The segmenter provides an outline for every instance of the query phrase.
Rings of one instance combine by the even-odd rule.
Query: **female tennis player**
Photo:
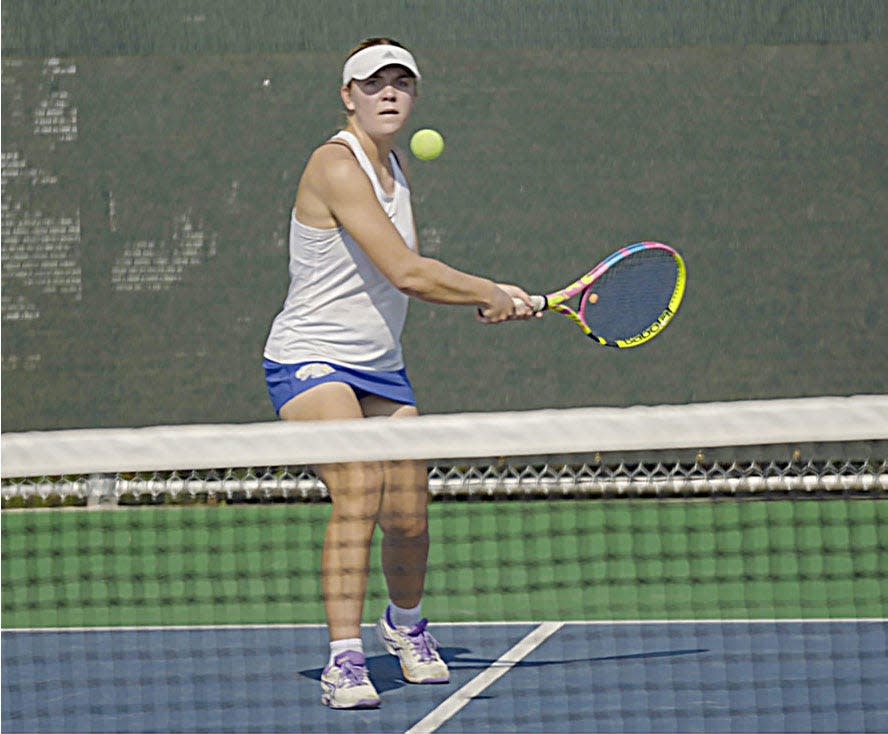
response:
[[[352,50],[344,65],[340,93],[348,119],[344,129],[313,151],[299,183],[290,224],[290,284],[284,306],[273,322],[263,355],[269,393],[275,409],[284,420],[354,419],[385,416],[395,418],[417,416],[416,400],[403,363],[400,339],[409,297],[442,304],[469,305],[480,321],[491,324],[534,316],[526,291],[462,272],[419,254],[403,151],[394,147],[394,137],[404,128],[416,101],[420,73],[413,54],[394,40],[372,37]],[[414,683],[445,683],[450,675],[420,612],[428,552],[426,467],[421,461],[347,463],[316,467],[334,503],[324,539],[321,576],[331,655],[322,675],[323,703],[334,708],[376,707],[380,699],[367,673],[359,627],[367,584],[371,539],[377,523],[383,534],[381,558],[390,600],[378,623],[377,634],[386,651],[398,657],[405,680]]]

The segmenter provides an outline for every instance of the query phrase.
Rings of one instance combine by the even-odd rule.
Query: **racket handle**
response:
[[[545,296],[535,295],[530,296],[534,313],[538,313],[546,309],[547,303]],[[521,300],[517,298],[512,298],[516,305],[522,304]]]

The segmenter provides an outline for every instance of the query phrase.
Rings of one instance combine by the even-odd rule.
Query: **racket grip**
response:
[[[547,303],[545,296],[533,295],[531,297],[532,306],[534,313],[538,313],[546,309]],[[512,298],[516,305],[521,304],[521,300],[517,298]]]

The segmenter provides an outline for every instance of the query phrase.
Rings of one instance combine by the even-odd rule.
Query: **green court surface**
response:
[[[884,617],[887,613],[883,585],[888,571],[877,533],[888,525],[888,502],[864,499],[782,500],[721,500],[600,500],[437,502],[430,507],[432,547],[424,612],[438,621],[653,619],[734,619]],[[318,569],[328,504],[145,507],[116,510],[27,510],[3,512],[2,621],[4,628],[38,627],[322,623]],[[376,544],[364,620],[373,621],[386,599]]]

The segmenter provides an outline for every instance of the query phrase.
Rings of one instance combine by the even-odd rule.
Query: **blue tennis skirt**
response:
[[[405,369],[392,372],[373,372],[357,370],[323,361],[304,362],[293,364],[283,364],[264,358],[263,364],[268,392],[276,414],[291,399],[313,387],[326,382],[342,382],[352,387],[359,400],[368,395],[376,395],[394,402],[411,405],[416,405],[414,393]]]

